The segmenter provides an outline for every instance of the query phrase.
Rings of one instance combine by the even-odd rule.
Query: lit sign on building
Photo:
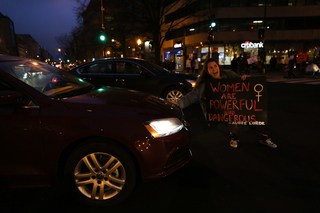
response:
[[[255,43],[249,42],[251,41],[247,41],[241,44],[241,48],[263,48],[263,42]]]
[[[182,47],[182,43],[180,42],[181,43],[176,43],[174,44],[174,48],[181,48]]]

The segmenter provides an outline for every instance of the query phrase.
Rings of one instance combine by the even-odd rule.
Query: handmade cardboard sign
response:
[[[243,125],[267,125],[267,91],[266,76],[260,76],[258,77],[247,77],[245,81],[240,78],[228,79],[211,79],[206,81],[207,118],[210,124],[216,124],[221,123]]]

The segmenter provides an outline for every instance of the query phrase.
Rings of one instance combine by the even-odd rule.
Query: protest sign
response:
[[[253,56],[253,57],[247,59],[248,64],[252,64],[258,61],[257,56]]]
[[[244,81],[240,78],[228,79],[211,79],[206,81],[207,118],[210,124],[216,124],[221,123],[243,125],[267,125],[267,85],[265,76],[260,76],[258,77],[247,77]]]

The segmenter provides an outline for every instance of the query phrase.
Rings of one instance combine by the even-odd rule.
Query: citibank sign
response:
[[[174,48],[181,48],[182,46],[182,42],[178,42],[180,43],[175,43],[174,46]]]
[[[257,43],[253,43],[249,41],[247,41],[241,44],[241,48],[263,48],[263,42]]]

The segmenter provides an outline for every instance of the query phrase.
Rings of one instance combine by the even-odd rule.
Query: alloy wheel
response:
[[[177,90],[172,90],[169,92],[168,93],[166,97],[166,99],[173,102],[177,102],[182,96],[183,98],[183,93],[181,91]]]
[[[95,152],[97,153],[92,153],[82,158],[77,164],[74,171],[74,177],[76,184],[76,186],[83,195],[94,200],[106,200],[115,197],[122,189],[125,183],[126,179],[126,173],[123,165],[118,159],[111,155],[106,153],[100,152]]]

